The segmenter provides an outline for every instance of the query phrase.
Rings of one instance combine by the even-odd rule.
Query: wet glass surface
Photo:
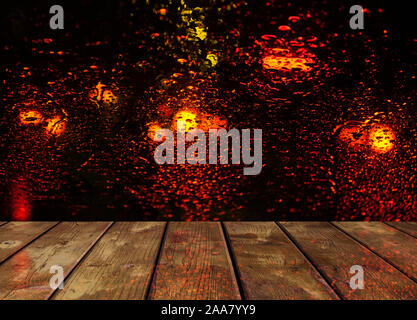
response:
[[[375,1],[365,5],[365,30],[349,29],[349,8],[340,3],[311,2],[308,6],[302,1],[168,1],[82,1],[63,5],[65,12],[65,30],[50,30],[49,25],[49,3],[40,1],[2,4],[2,82],[3,92],[0,110],[0,220],[153,220],[157,219],[218,220],[415,220],[417,216],[417,181],[415,56],[417,40],[405,9],[388,7],[386,3]],[[178,119],[205,131],[215,128],[263,129],[263,170],[259,176],[243,176],[243,165],[157,165],[152,157],[157,144],[152,138],[159,128],[174,128]]]

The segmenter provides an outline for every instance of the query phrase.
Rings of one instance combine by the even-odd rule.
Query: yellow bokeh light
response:
[[[197,118],[197,113],[190,110],[181,110],[174,116],[173,123],[174,127],[176,130],[181,129],[181,125],[178,129],[178,122],[183,123],[184,123],[185,132],[187,132],[198,127]]]
[[[206,30],[202,27],[196,27],[195,30],[196,37],[200,39],[200,40],[204,40],[207,36],[207,34]]]
[[[206,58],[206,59],[210,61],[212,67],[216,66],[218,62],[218,57],[214,54],[208,54]]]
[[[369,133],[369,142],[372,149],[376,152],[381,153],[385,153],[393,149],[395,139],[396,139],[394,131],[390,128],[386,126],[380,125],[374,125],[371,129]]]
[[[60,116],[56,116],[51,119],[47,119],[46,121],[46,125],[47,124],[45,128],[48,133],[58,136],[61,134],[65,131],[66,123],[64,119],[63,120]]]

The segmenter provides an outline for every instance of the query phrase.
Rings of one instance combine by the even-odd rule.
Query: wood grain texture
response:
[[[415,222],[385,222],[389,225],[398,229],[415,237],[417,237],[417,223]]]
[[[12,255],[19,250],[43,233],[57,224],[57,222],[11,222],[6,224],[0,228],[0,263]]]
[[[224,222],[226,233],[230,240],[231,246],[246,299],[262,299],[266,300],[273,299],[338,299],[338,297],[319,274],[303,256],[296,247],[278,227],[274,222]]]
[[[380,256],[389,261],[399,269],[415,280],[417,280],[417,239],[383,223],[379,222],[335,222],[334,224],[376,253]]]
[[[176,299],[180,300],[189,299],[195,300],[212,299],[240,299],[240,295],[220,223],[216,222],[171,222],[168,226],[166,237],[163,245],[159,262],[156,269],[149,296],[150,299]]]
[[[9,299],[14,300],[21,299],[36,300],[49,298],[53,291],[49,283],[52,276],[50,272],[52,266],[62,266],[65,277],[69,274],[82,258],[112,223],[107,222],[62,222],[54,228],[17,253],[0,265],[0,299]]]
[[[402,273],[384,261],[366,248],[350,238],[342,232],[327,222],[283,222],[279,224],[287,230],[303,251],[330,281],[331,283],[345,299],[417,299],[417,284]],[[364,289],[351,289],[350,284],[350,279],[355,274],[350,274],[350,268],[355,265],[363,266],[364,274]]]
[[[152,276],[165,227],[166,222],[116,222],[100,240],[86,258],[76,268],[66,282],[63,290],[58,290],[53,299],[77,299],[90,300],[95,299],[128,300],[145,299]]]

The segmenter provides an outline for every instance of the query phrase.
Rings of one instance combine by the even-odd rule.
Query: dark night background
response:
[[[374,1],[184,1],[189,6],[181,12],[181,1],[18,1],[1,3],[2,95],[0,110],[0,220],[219,220],[417,220],[417,128],[415,68],[417,42],[414,13],[410,2]],[[259,176],[242,176],[242,166],[175,166],[160,168],[153,162],[152,153],[155,146],[148,137],[148,123],[167,124],[174,114],[190,103],[198,106],[198,111],[225,118],[230,128],[262,128],[264,133],[263,170]],[[261,62],[268,47],[290,45],[292,41],[318,44],[307,48],[314,56],[313,70],[308,73],[266,71]],[[349,147],[339,140],[340,131],[356,122],[367,132],[376,124],[387,126],[395,132],[394,149],[382,154],[376,154],[363,147]],[[41,125],[23,125],[18,121],[21,111],[38,110],[46,122],[55,117],[65,118],[65,133],[47,135]],[[367,9],[364,30],[350,30],[349,25],[349,7],[358,3]],[[65,15],[65,30],[51,30],[49,8],[55,4],[63,5]],[[90,94],[99,83],[104,84],[117,98],[117,102],[92,101]],[[189,32],[202,25],[208,35],[202,40]],[[214,65],[207,58],[210,53],[216,55],[219,61]],[[280,31],[279,26],[291,25],[291,31]],[[299,22],[291,22],[290,16],[300,16]],[[276,42],[263,35],[276,35]]]

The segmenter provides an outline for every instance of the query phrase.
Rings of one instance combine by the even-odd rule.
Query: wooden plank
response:
[[[417,223],[415,222],[385,222],[389,225],[398,229],[415,237],[417,237]]]
[[[0,263],[18,251],[30,242],[37,238],[40,235],[57,224],[57,222],[11,222],[1,227],[0,238]]]
[[[303,256],[297,248],[274,222],[224,222],[226,231],[231,243],[231,247],[246,298],[251,300],[256,299],[338,299],[338,297],[319,274]]]
[[[145,299],[152,276],[165,227],[166,222],[118,222],[103,236],[90,253],[76,268],[66,282],[63,290],[58,290],[53,299],[64,300],[82,299],[87,300],[99,299],[124,300]]]
[[[239,289],[236,280],[220,223],[216,222],[173,222],[168,225],[167,233],[150,291],[149,298],[154,300],[167,299],[174,299],[181,300],[190,299],[194,300],[240,299]]]
[[[381,222],[335,222],[334,224],[343,230],[357,240],[404,272],[415,280],[417,280],[417,239],[410,236],[392,227],[388,226]]]
[[[326,222],[283,222],[279,224],[286,229],[302,250],[319,269],[337,290],[346,299],[417,299],[417,284],[409,278],[366,248],[350,238],[341,231]],[[351,289],[350,284],[350,279],[355,274],[350,274],[350,268],[355,265],[360,265],[364,271],[364,289]]]
[[[54,274],[50,274],[51,266],[59,266],[63,268],[64,277],[68,275],[111,224],[108,222],[63,222],[45,234],[17,253],[0,265],[0,299],[16,300],[17,299],[37,300],[49,298],[53,291],[49,283]]]
[[[0,226],[6,224],[8,222],[4,221],[0,221]]]

